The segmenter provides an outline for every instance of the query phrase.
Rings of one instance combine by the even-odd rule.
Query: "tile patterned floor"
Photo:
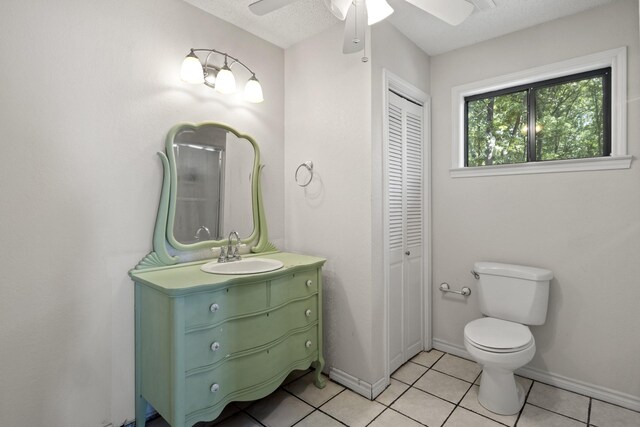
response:
[[[322,391],[313,385],[311,372],[297,371],[289,376],[280,389],[260,401],[231,403],[216,421],[205,423],[198,423],[197,427],[336,427],[344,426],[359,427],[418,427],[422,426],[441,427],[640,427],[640,413],[521,377],[517,378],[527,392],[527,400],[520,413],[510,416],[501,416],[487,411],[477,401],[481,369],[477,363],[434,350],[420,353],[392,374],[391,385],[373,402],[327,379],[327,385]],[[146,424],[150,427],[168,427],[167,423],[160,417]]]

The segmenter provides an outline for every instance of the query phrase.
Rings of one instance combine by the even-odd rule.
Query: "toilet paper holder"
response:
[[[444,293],[452,293],[461,295],[466,296],[470,296],[471,292],[470,288],[466,287],[464,287],[459,291],[451,290],[449,284],[445,282],[442,282],[438,289]]]

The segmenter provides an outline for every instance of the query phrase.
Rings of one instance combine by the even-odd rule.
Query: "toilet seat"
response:
[[[472,321],[465,326],[464,333],[465,338],[470,344],[479,349],[493,353],[511,353],[521,351],[526,349],[534,344],[534,339],[528,327],[521,324],[494,318],[487,317]]]

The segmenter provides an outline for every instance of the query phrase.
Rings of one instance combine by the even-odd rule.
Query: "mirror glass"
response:
[[[211,124],[192,128],[187,127],[179,131],[175,136],[172,143],[172,149],[175,160],[176,174],[175,214],[173,225],[173,236],[176,241],[185,245],[209,241],[226,239],[231,231],[237,231],[242,239],[248,238],[254,232],[254,224],[252,200],[252,173],[254,169],[255,153],[253,145],[246,139],[240,138],[228,129]]]

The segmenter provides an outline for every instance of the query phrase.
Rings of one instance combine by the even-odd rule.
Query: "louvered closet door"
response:
[[[389,367],[391,373],[423,349],[423,242],[424,238],[423,185],[423,112],[422,107],[400,97],[393,92],[389,92],[388,117],[388,132],[386,144],[387,198],[388,244],[389,316],[388,320],[389,342]]]

